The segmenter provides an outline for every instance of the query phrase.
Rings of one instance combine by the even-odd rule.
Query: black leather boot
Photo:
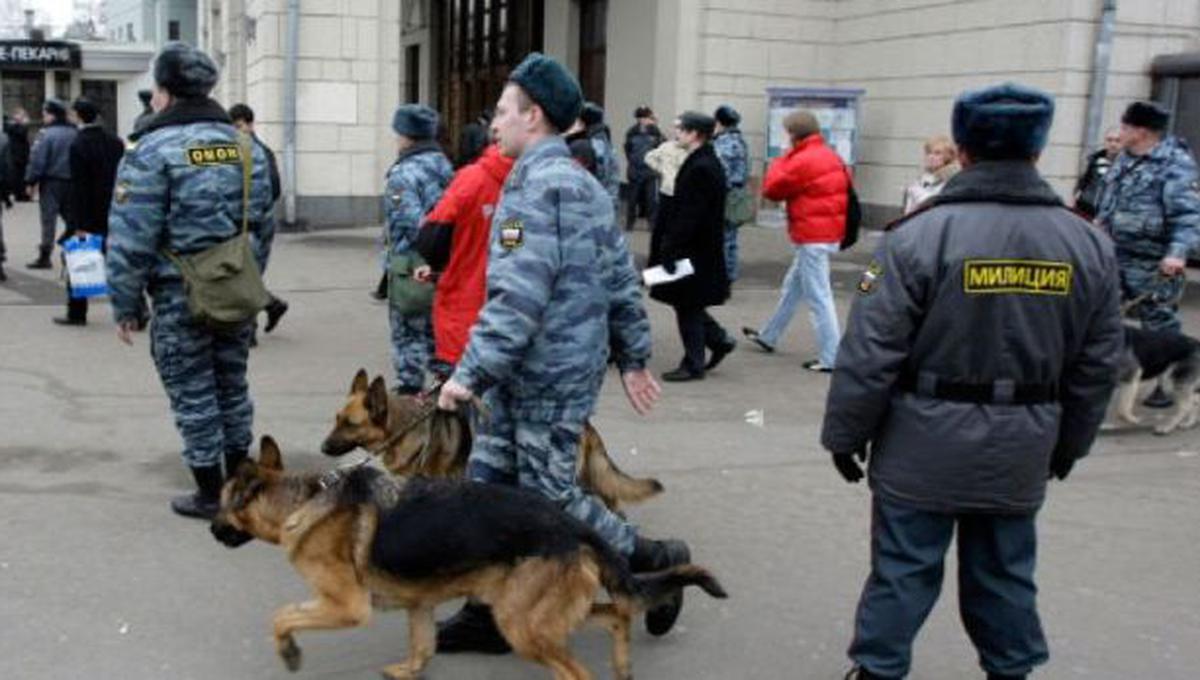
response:
[[[267,319],[264,329],[264,333],[270,333],[276,327],[283,315],[287,312],[289,307],[288,303],[272,295],[270,301],[264,309]]]
[[[51,259],[50,259],[52,248],[48,248],[43,246],[39,246],[39,254],[37,259],[28,263],[26,267],[30,269],[51,269],[52,267]]]
[[[7,275],[4,270],[3,265],[3,259],[0,259],[0,282],[7,281]]]
[[[218,512],[220,491],[223,481],[220,464],[208,466],[190,468],[198,488],[195,492],[176,497],[171,502],[171,507],[173,511],[182,516],[208,520],[212,520]]]
[[[229,479],[236,471],[241,462],[248,458],[248,453],[245,451],[227,451],[224,455],[224,468],[225,474],[224,479]]]
[[[437,639],[437,653],[456,653],[471,652],[497,655],[510,653],[512,648],[498,630],[491,613],[491,608],[483,604],[467,601],[461,610],[449,619],[438,624]]]
[[[866,669],[859,666],[854,666],[846,675],[844,680],[893,680],[890,678],[874,674]]]
[[[690,563],[690,551],[685,542],[678,540],[666,540],[658,541],[637,537],[634,551],[629,561],[631,571],[635,573],[655,572]],[[645,625],[648,632],[656,636],[664,635],[672,628],[679,616],[683,602],[683,592],[680,588],[668,601],[647,611],[645,615]]]
[[[1004,675],[993,673],[988,673],[987,680],[1026,680],[1028,674],[1012,675]]]

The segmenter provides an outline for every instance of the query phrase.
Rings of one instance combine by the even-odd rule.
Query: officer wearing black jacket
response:
[[[1055,104],[1047,94],[1023,86],[1008,84],[961,95],[954,105],[953,132],[964,168],[928,206],[892,226],[862,279],[836,362],[821,439],[847,482],[864,476],[857,460],[869,457],[870,486],[873,492],[871,570],[857,611],[850,678],[903,678],[909,671],[912,642],[940,592],[945,551],[957,532],[961,616],[989,679],[1021,679],[1049,657],[1035,602],[1036,519],[1050,475],[1062,480],[1091,446],[1113,388],[1123,341],[1116,260],[1111,239],[1065,208],[1033,165],[1046,143]]]

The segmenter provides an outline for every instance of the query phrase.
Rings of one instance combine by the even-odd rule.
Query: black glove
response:
[[[1056,449],[1052,455],[1050,463],[1050,477],[1056,478],[1061,481],[1065,479],[1071,471],[1076,461],[1076,459]]]
[[[865,462],[867,457],[865,449],[859,451],[844,453],[834,453],[832,456],[834,464],[841,476],[849,483],[857,483],[865,476],[861,465],[855,461],[856,456],[861,461]]]
[[[673,275],[676,270],[676,260],[673,258],[668,258],[661,265],[667,274]]]

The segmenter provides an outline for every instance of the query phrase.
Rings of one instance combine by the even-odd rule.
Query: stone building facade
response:
[[[587,93],[606,107],[615,136],[621,137],[637,105],[650,104],[664,120],[685,109],[707,110],[727,102],[740,110],[753,157],[752,175],[762,175],[767,86],[862,88],[856,174],[862,197],[878,221],[895,211],[903,185],[917,175],[922,141],[929,135],[947,132],[952,99],[961,91],[1011,79],[1040,87],[1057,96],[1059,112],[1040,168],[1065,195],[1074,180],[1085,148],[1086,115],[1103,0],[558,0],[299,0],[296,166],[297,214],[313,225],[360,224],[378,220],[382,177],[395,153],[389,125],[392,110],[400,101],[422,101],[438,107],[447,117],[447,138],[494,99],[508,69],[532,48],[556,56],[578,72]],[[258,111],[264,138],[281,149],[288,0],[199,0],[200,42],[215,52],[227,71],[217,95],[225,102],[246,101]],[[1150,64],[1154,56],[1200,49],[1200,4],[1192,0],[1119,0],[1103,120],[1112,125],[1127,102],[1151,94]]]

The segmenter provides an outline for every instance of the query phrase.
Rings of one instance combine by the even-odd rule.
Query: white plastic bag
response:
[[[62,245],[64,252],[71,297],[77,299],[103,296],[108,294],[108,289],[105,271],[105,260],[102,252],[103,236],[89,234],[85,236],[74,236],[65,240]]]

